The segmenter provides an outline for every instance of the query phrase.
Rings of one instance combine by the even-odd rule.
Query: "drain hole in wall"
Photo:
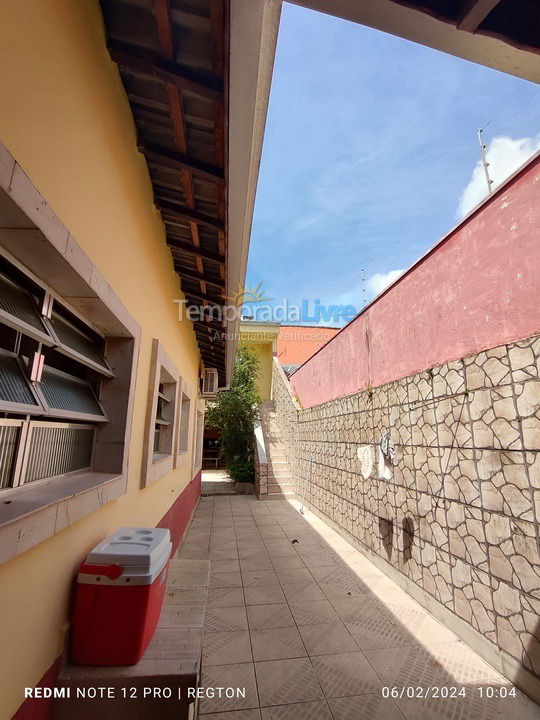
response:
[[[403,533],[403,553],[404,561],[409,561],[412,556],[412,549],[414,541],[414,521],[412,517],[407,517],[403,519],[402,527]]]
[[[392,556],[393,539],[394,529],[393,522],[389,520],[379,516],[379,530],[381,537],[382,543],[387,555],[389,560]]]

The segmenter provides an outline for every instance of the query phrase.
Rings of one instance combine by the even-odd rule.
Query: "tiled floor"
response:
[[[207,698],[200,703],[201,720],[484,720],[510,717],[514,720],[540,719],[540,709],[517,690],[517,697],[499,698],[511,685],[350,545],[311,513],[300,515],[296,504],[283,501],[261,502],[250,496],[203,497],[181,550],[181,557],[210,558],[212,567],[205,631],[202,686],[212,688],[225,687],[246,688],[243,699]],[[407,689],[418,694],[418,688],[440,688],[439,695],[464,693],[466,697],[406,698]],[[383,697],[383,688],[405,688],[403,698]]]

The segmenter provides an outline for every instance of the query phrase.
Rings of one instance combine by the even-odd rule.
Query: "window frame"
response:
[[[152,484],[171,471],[174,465],[176,435],[177,435],[178,388],[180,384],[180,375],[174,363],[158,339],[154,337],[152,345],[152,350],[147,405],[145,432],[141,473],[141,487],[145,488]],[[172,413],[172,426],[170,426],[170,437],[171,441],[170,452],[162,453],[155,453],[154,448],[155,428],[158,405],[159,389],[163,372],[167,374],[171,380],[167,384],[175,385],[171,393]]]
[[[190,449],[190,436],[193,424],[192,420],[193,394],[186,381],[182,379],[179,384],[178,393],[178,411],[177,430],[175,444],[176,450],[174,466],[175,468],[185,463],[189,455]],[[185,448],[182,442],[184,438],[184,429],[183,404],[186,400],[188,404],[187,425],[187,432],[185,438]]]
[[[98,399],[111,421],[94,423],[92,470],[74,471],[52,478],[44,478],[16,487],[2,488],[0,507],[0,564],[24,552],[127,493],[128,465],[135,397],[135,387],[141,338],[141,328],[110,285],[4,145],[0,141],[0,192],[6,208],[15,210],[5,219],[0,213],[0,254],[21,276],[21,285],[26,277],[38,293],[29,292],[39,315],[46,306],[46,293],[60,304],[74,320],[104,340],[101,352],[106,351],[107,362],[114,370],[114,377],[102,383]],[[21,404],[3,410],[10,414],[34,416],[37,422],[44,418],[31,407],[31,413],[21,412]],[[48,347],[56,347],[56,342],[36,337],[31,328],[24,328],[26,335]],[[1,321],[13,330],[23,332],[22,326],[12,327],[16,319],[8,313]],[[43,308],[38,307],[41,296],[44,301]],[[20,418],[13,418],[14,424],[20,424]]]
[[[205,406],[204,401],[199,400],[196,405],[193,440],[193,459],[192,474],[194,478],[202,469],[204,442],[204,432]]]

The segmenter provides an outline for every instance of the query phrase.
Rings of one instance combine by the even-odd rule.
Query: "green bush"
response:
[[[260,401],[256,384],[259,373],[259,362],[257,356],[249,346],[241,344],[238,351],[231,385],[229,389],[219,392],[215,400],[207,404],[206,426],[221,431],[221,454],[231,478],[238,482],[254,482],[254,464],[253,447],[254,425],[258,417],[258,408]]]

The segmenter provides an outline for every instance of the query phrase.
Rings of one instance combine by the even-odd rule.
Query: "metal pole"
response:
[[[312,459],[311,457],[310,461],[308,474],[305,479],[304,484],[302,503],[302,505],[300,509],[300,513],[304,516],[304,507],[306,491],[307,484],[308,480],[308,475],[311,480],[312,466]]]
[[[487,162],[486,153],[487,146],[484,144],[482,135],[484,128],[478,130],[477,134],[479,143],[481,148],[481,156],[487,185],[488,189],[488,194],[491,194],[492,190],[493,180],[490,179],[489,172],[489,163]]]

